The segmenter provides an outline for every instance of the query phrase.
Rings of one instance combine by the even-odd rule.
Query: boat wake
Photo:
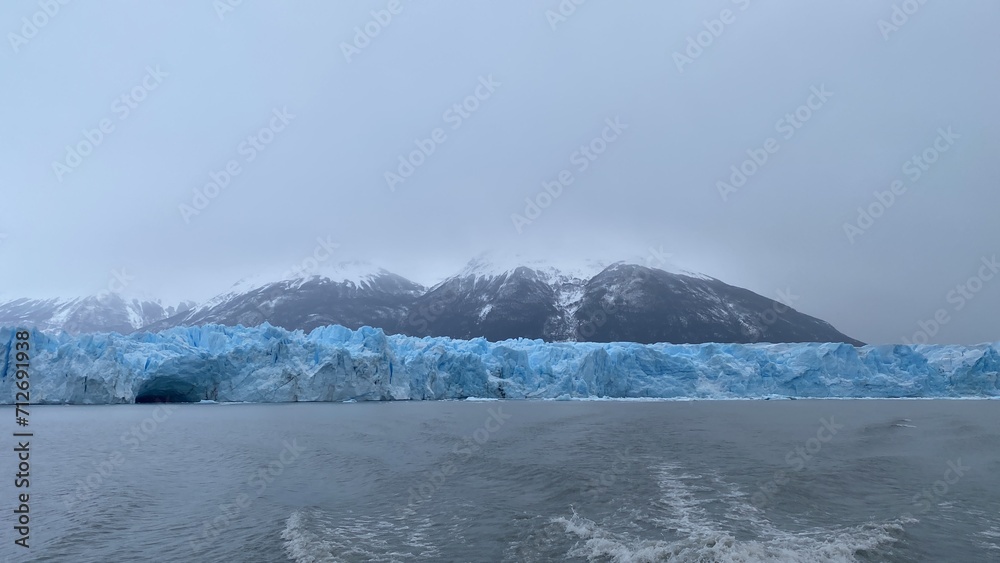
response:
[[[636,520],[650,527],[663,538],[650,539],[648,530],[640,536],[632,531],[621,531],[621,522],[614,519],[599,524],[574,512],[569,516],[551,520],[576,542],[566,555],[594,561],[608,561],[618,563],[662,562],[735,563],[739,562],[824,563],[854,563],[866,556],[878,556],[880,551],[903,539],[905,525],[916,521],[912,519],[900,519],[848,527],[818,528],[792,532],[780,529],[773,525],[739,488],[717,477],[683,473],[677,466],[665,465],[660,468],[658,479],[660,494],[646,509],[633,509]]]

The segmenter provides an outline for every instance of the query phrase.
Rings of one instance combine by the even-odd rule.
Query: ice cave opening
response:
[[[189,382],[174,378],[166,378],[162,377],[152,379],[144,383],[136,395],[135,404],[148,403],[192,403],[197,402],[203,398],[203,393],[194,385]]]

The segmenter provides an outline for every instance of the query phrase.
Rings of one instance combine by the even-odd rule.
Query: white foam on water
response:
[[[995,550],[1000,551],[1000,527],[994,527],[977,534],[977,535],[986,539],[980,542],[981,546],[991,550]]]
[[[418,561],[432,559],[439,555],[438,549],[428,541],[428,531],[432,525],[429,518],[421,519],[414,524],[397,517],[394,522],[363,516],[347,520],[341,515],[337,517],[318,510],[299,510],[291,514],[281,535],[287,556],[297,563],[336,563],[352,561],[390,562],[405,561]]]
[[[857,554],[888,546],[898,541],[907,523],[916,522],[911,519],[876,522],[851,527],[821,528],[792,532],[776,528],[736,485],[724,481],[717,476],[705,476],[683,473],[677,466],[663,465],[659,474],[660,498],[653,500],[649,519],[670,538],[680,535],[681,539],[642,539],[629,534],[614,532],[574,512],[569,518],[557,518],[552,521],[562,525],[566,533],[581,540],[567,555],[595,561],[611,561],[617,563],[674,562],[729,563],[772,562],[777,563],[851,563],[859,561]],[[708,508],[722,503],[725,517],[712,517]],[[755,540],[738,539],[734,528],[739,525],[745,537],[748,527]]]

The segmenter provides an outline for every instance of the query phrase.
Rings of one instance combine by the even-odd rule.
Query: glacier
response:
[[[627,398],[700,399],[791,398],[1000,398],[1000,343],[971,346],[929,345],[894,345],[855,347],[847,344],[714,344],[554,343],[524,339],[496,342],[387,335],[380,329],[365,327],[355,330],[336,325],[317,328],[311,332],[291,331],[265,324],[254,328],[221,326],[179,327],[156,333],[103,333],[74,335],[30,330],[30,402],[34,404],[105,404],[164,401],[269,402],[326,401],[435,400],[477,398],[524,399]],[[0,328],[0,404],[15,403],[15,328]]]

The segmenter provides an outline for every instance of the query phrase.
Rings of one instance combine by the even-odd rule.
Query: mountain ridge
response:
[[[105,292],[94,295],[66,298],[19,298],[0,303],[0,324],[32,326],[47,331],[63,331],[71,333],[98,332],[115,332],[127,334],[150,324],[176,315],[193,306],[195,302],[183,301],[175,305],[165,306],[161,300],[151,298],[125,297],[118,293]]]
[[[484,338],[493,341],[521,338],[561,341],[669,343],[838,342],[861,345],[826,322],[796,311],[791,306],[702,274],[672,271],[628,261],[604,262],[595,260],[559,267],[537,260],[479,255],[457,273],[428,288],[378,266],[362,262],[343,262],[306,272],[287,272],[278,277],[258,276],[245,279],[202,304],[188,304],[168,314],[149,305],[150,315],[133,315],[123,324],[120,311],[92,315],[95,322],[59,324],[60,317],[51,313],[41,329],[94,332],[101,317],[115,318],[114,326],[134,332],[157,332],[171,327],[213,324],[255,326],[265,322],[288,329],[309,331],[317,327],[336,324],[355,330],[365,326],[379,327],[387,333],[421,337]],[[0,324],[31,322],[45,314],[13,314],[9,303],[0,303]]]

